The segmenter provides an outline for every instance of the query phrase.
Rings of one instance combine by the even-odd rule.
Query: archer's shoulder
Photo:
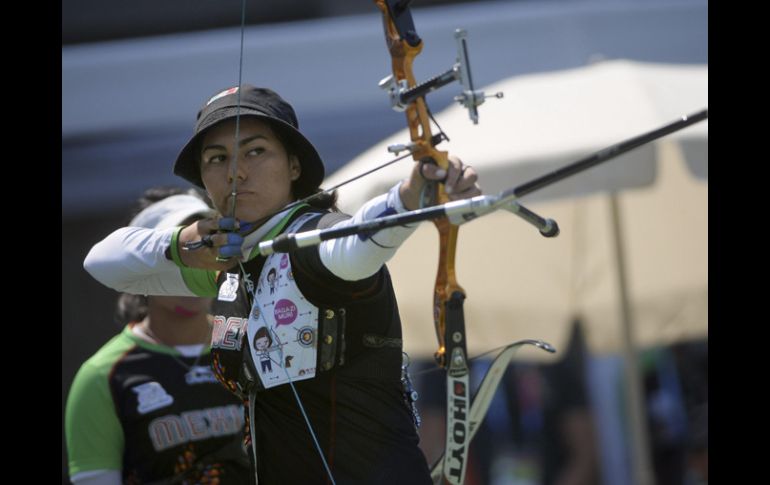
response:
[[[351,216],[342,212],[329,210],[314,209],[309,212],[316,215],[316,217],[312,217],[303,224],[301,228],[302,231],[317,229],[326,229],[331,227],[340,222],[351,218]]]

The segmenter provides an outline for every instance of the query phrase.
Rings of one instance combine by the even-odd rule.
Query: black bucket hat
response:
[[[325,171],[322,159],[312,144],[298,129],[298,121],[292,106],[272,90],[241,84],[240,108],[238,102],[238,87],[232,87],[219,92],[209,99],[198,113],[193,136],[180,152],[174,165],[173,173],[201,188],[205,188],[201,179],[197,148],[200,137],[206,130],[221,121],[236,117],[240,111],[240,116],[254,116],[266,120],[282,139],[286,140],[292,145],[286,148],[297,156],[301,165],[301,175],[294,183],[296,197],[304,197],[313,193],[323,180]]]

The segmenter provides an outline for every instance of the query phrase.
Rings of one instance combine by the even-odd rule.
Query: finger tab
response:
[[[227,233],[226,237],[227,241],[227,245],[235,245],[240,246],[243,242],[243,237],[236,233]]]
[[[219,253],[219,257],[225,258],[229,258],[237,256],[240,256],[241,252],[240,246],[225,245],[219,248],[218,255]]]
[[[238,226],[238,222],[235,218],[231,217],[223,217],[218,220],[218,227],[220,230],[231,231],[236,230]]]

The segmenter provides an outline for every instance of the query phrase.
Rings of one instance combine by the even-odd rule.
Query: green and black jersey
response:
[[[242,444],[244,421],[242,403],[216,380],[210,368],[210,355],[208,351],[197,357],[184,357],[175,349],[146,342],[134,335],[129,325],[82,365],[73,382],[67,402],[65,426],[69,460],[70,476],[93,470],[122,470],[124,483],[150,483],[159,481],[183,484],[211,483],[228,484],[254,482]]]

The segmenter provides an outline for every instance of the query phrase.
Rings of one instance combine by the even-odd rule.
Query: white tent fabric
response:
[[[534,229],[509,213],[500,212],[469,223],[460,230],[457,261],[458,280],[468,294],[465,311],[470,355],[522,338],[542,338],[559,348],[566,340],[572,316],[581,315],[586,325],[588,342],[594,352],[621,351],[621,319],[615,250],[607,191],[628,189],[619,195],[628,285],[637,343],[643,346],[707,334],[708,261],[707,214],[708,123],[702,122],[528,196],[520,201],[531,209],[560,223],[561,236],[544,240]],[[604,62],[577,69],[516,77],[483,88],[487,94],[503,91],[506,98],[490,100],[480,107],[480,124],[474,127],[464,109],[454,105],[435,116],[452,140],[439,146],[475,166],[486,194],[518,185],[614,143],[658,127],[707,106],[707,66],[647,64],[621,60]],[[404,326],[405,351],[427,356],[435,350],[431,298],[438,251],[434,227],[425,223],[388,264],[393,275]],[[412,165],[405,161],[340,189],[340,207],[349,212],[407,175]],[[406,129],[371,148],[324,181],[327,188],[388,158],[387,145],[409,142]],[[532,351],[525,358],[545,356]]]
[[[557,238],[545,239],[531,226],[509,213],[501,211],[461,226],[456,263],[458,279],[468,295],[465,306],[466,331],[471,356],[524,337],[543,339],[562,351],[568,339],[572,315],[582,316],[589,346],[596,353],[620,352],[622,344],[619,286],[610,217],[610,204],[607,197],[598,194],[575,199],[531,204],[529,208],[560,223],[561,234]],[[656,146],[659,163],[659,183],[648,188],[625,192],[620,196],[629,290],[637,345],[642,347],[705,336],[708,323],[708,185],[689,176],[682,159],[682,149],[672,142]],[[404,326],[405,351],[425,357],[435,351],[436,340],[432,322],[432,289],[434,284],[438,242],[435,229],[429,224],[423,224],[388,265],[392,274]],[[544,358],[552,354],[528,350],[521,358]]]

